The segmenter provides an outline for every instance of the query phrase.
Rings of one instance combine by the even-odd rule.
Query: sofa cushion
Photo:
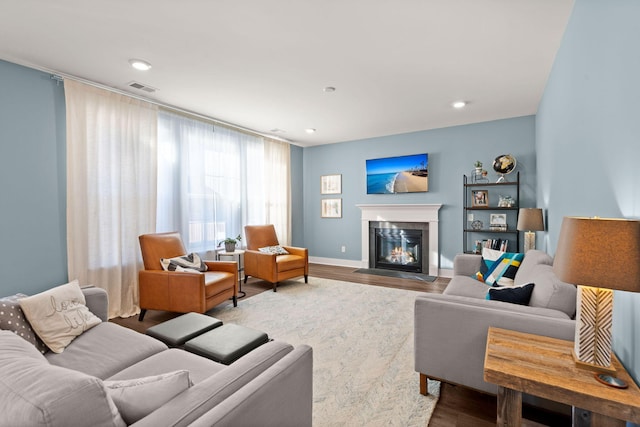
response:
[[[0,299],[0,329],[11,331],[36,347],[42,354],[46,353],[49,349],[34,331],[19,305],[19,299],[28,296],[24,294],[17,294],[12,296],[8,296]]]
[[[529,283],[536,283],[536,266],[541,265],[552,265],[553,261],[552,257],[540,250],[531,250],[527,251],[515,277],[515,285],[520,286]]]
[[[103,379],[109,378],[116,373],[152,355],[167,349],[166,345],[158,340],[148,336],[109,322],[103,322],[81,335],[61,354],[47,353],[46,358],[51,364],[76,370]]]
[[[194,270],[198,272],[202,272],[207,271],[207,265],[201,260],[200,256],[196,253],[192,253],[190,254],[176,257],[172,258],[161,258],[160,263],[161,261],[162,268],[166,271],[183,271],[187,268],[187,271]]]
[[[108,378],[108,380],[124,380],[156,375],[175,370],[189,370],[191,381],[196,384],[224,369],[225,366],[205,358],[185,351],[181,349],[170,349],[155,354],[128,367]]]
[[[192,384],[189,378],[189,370],[180,370],[158,375],[128,380],[110,381],[105,381],[104,384],[109,395],[113,400],[121,416],[128,425],[132,424],[154,411],[177,395],[188,389]]]
[[[514,279],[524,255],[521,253],[515,253],[503,252],[487,248],[483,248],[482,256],[483,260],[481,264],[480,273],[482,278],[486,284],[493,286],[514,286]]]
[[[532,269],[532,274],[535,278],[533,281],[535,284],[529,305],[535,307],[540,307],[559,310],[567,314],[570,318],[574,318],[576,311],[576,301],[577,291],[576,286],[561,281],[555,274],[551,265],[541,264]]]
[[[125,424],[100,379],[72,370],[50,365],[34,346],[9,331],[0,331],[0,396],[0,425],[24,426],[124,426]]]
[[[476,298],[481,299],[485,299],[488,291],[490,287],[484,283],[467,276],[454,276],[450,281],[443,292],[446,295],[452,295]]]
[[[35,295],[23,298],[19,300],[20,305],[32,327],[47,346],[55,353],[61,353],[70,342],[87,330],[100,323],[102,320],[89,311],[85,304],[85,298],[76,279],[69,283],[56,287]]]
[[[522,305],[528,305],[534,288],[533,282],[522,286],[514,287],[491,288],[487,295],[487,299]]]

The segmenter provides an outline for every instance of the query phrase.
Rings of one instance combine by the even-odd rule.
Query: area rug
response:
[[[267,332],[270,338],[296,345],[307,344],[313,347],[314,360],[313,387],[313,426],[427,426],[439,395],[439,382],[429,381],[429,397],[419,394],[419,375],[414,371],[413,340],[413,325],[414,299],[420,292],[357,284],[310,277],[308,285],[301,281],[286,281],[279,286],[276,293],[269,291],[240,301],[237,308],[226,306],[211,310],[209,314],[226,322],[238,324]]]

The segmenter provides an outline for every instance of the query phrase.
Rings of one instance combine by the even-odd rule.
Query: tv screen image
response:
[[[420,192],[428,192],[428,154],[416,154],[394,157],[366,160],[367,188],[367,194],[390,194]]]

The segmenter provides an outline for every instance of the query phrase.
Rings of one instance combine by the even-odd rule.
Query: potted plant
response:
[[[475,161],[474,165],[476,173],[476,174],[480,175],[482,172],[482,168],[483,164],[482,162],[477,160],[478,161]]]
[[[227,252],[234,252],[236,247],[236,243],[240,242],[242,239],[240,234],[238,234],[235,238],[231,238],[229,237],[224,239],[219,242],[219,247],[223,242],[224,244],[226,253]]]

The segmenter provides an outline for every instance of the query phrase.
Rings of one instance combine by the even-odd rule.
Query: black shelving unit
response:
[[[519,233],[516,228],[518,218],[520,194],[520,173],[517,172],[515,181],[506,181],[493,183],[489,182],[472,182],[471,176],[463,175],[463,253],[477,253],[475,244],[476,240],[499,239],[509,241],[507,250],[511,252],[518,252],[520,248]],[[491,213],[505,213],[507,220],[507,230],[490,230],[490,217]],[[488,195],[488,206],[473,206],[472,199],[474,190],[486,190]],[[499,196],[511,196],[514,200],[514,205],[509,207],[498,207]],[[471,228],[470,214],[474,215],[474,220],[482,221],[483,227],[479,229]]]

